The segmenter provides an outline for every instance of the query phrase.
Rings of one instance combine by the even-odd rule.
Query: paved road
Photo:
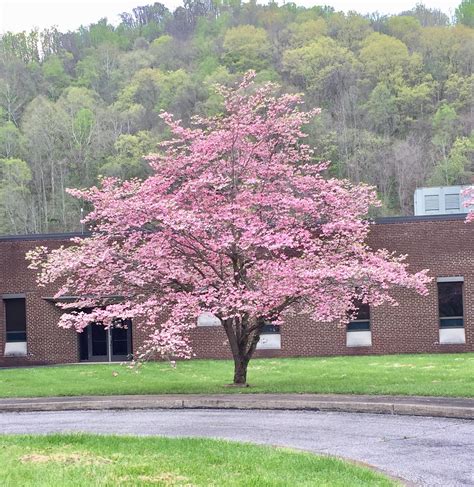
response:
[[[41,433],[82,431],[100,433],[151,435],[212,437],[274,445],[282,445],[344,457],[368,463],[394,475],[402,477],[417,485],[438,486],[474,486],[474,421],[423,417],[321,412],[212,410],[141,410],[137,411],[79,411],[20,413],[0,413],[0,433]]]

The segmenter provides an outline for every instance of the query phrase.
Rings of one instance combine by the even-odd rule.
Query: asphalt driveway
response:
[[[393,475],[399,476],[417,485],[434,486],[474,486],[474,421],[464,420],[406,416],[345,413],[289,411],[261,411],[217,410],[200,410],[81,411],[14,413],[0,413],[0,433],[44,433],[81,431],[95,433],[210,437],[292,447],[319,453],[341,456],[373,465]]]

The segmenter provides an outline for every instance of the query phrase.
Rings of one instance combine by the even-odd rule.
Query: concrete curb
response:
[[[58,411],[81,410],[122,410],[145,409],[196,409],[287,410],[349,412],[398,415],[410,415],[466,419],[474,420],[474,399],[426,397],[378,396],[295,394],[255,394],[243,393],[237,394],[203,395],[196,394],[108,396],[90,396],[0,399],[0,412]]]

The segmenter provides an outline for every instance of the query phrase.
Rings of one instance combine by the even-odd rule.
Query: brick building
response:
[[[257,356],[296,356],[474,351],[474,224],[465,224],[463,214],[381,218],[372,226],[369,241],[372,248],[383,248],[407,255],[412,272],[427,268],[434,279],[429,288],[429,295],[423,297],[407,290],[395,290],[394,295],[399,303],[399,307],[383,306],[371,309],[361,309],[358,318],[347,327],[326,323],[315,323],[303,317],[295,317],[279,327],[270,327],[262,337]],[[98,326],[91,326],[84,334],[58,328],[57,323],[60,313],[53,299],[54,289],[38,288],[35,282],[35,273],[27,268],[25,253],[39,244],[53,248],[65,244],[72,235],[58,234],[0,237],[0,366],[88,361],[122,360],[137,349],[145,337],[144,332],[133,326],[108,332]],[[223,329],[204,317],[192,332],[193,350],[199,358],[230,358],[230,352]]]

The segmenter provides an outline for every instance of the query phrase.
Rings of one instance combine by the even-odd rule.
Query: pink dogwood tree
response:
[[[318,111],[302,111],[300,95],[290,94],[277,95],[278,87],[270,84],[257,88],[251,72],[233,89],[218,87],[224,99],[224,113],[213,118],[195,118],[189,129],[167,114],[162,115],[174,138],[163,144],[160,153],[147,156],[154,173],[146,180],[121,181],[111,178],[103,179],[99,187],[69,192],[90,204],[93,209],[84,220],[92,232],[90,236],[74,240],[72,246],[50,251],[41,247],[30,254],[31,266],[39,270],[39,283],[60,283],[56,296],[79,296],[75,302],[65,303],[60,326],[81,331],[92,322],[114,327],[117,318],[131,318],[150,331],[140,357],[153,353],[163,357],[191,357],[189,332],[202,312],[211,313],[219,319],[226,333],[235,364],[234,384],[246,384],[248,365],[266,323],[280,324],[289,315],[305,314],[316,321],[344,322],[356,299],[375,306],[385,302],[396,304],[390,294],[392,286],[401,286],[425,295],[428,278],[425,271],[410,275],[402,256],[396,256],[385,250],[371,250],[366,242],[370,224],[366,217],[370,206],[378,204],[374,188],[326,177],[327,163],[316,162],[313,152],[303,141],[302,128]],[[82,308],[93,308],[92,312],[76,311]]]
[[[470,223],[474,222],[474,186],[471,186],[462,191],[462,196],[464,200],[463,206],[469,209],[468,213],[466,217],[466,223]]]

